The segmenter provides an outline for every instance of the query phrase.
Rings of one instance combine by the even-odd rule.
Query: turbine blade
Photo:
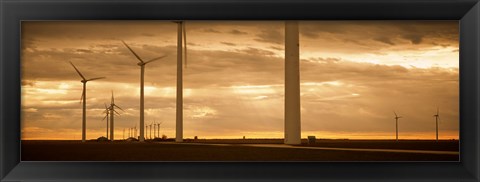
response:
[[[132,50],[134,49],[131,49],[122,39],[122,43],[131,51],[129,52],[132,52],[137,59],[141,62],[143,63],[144,61]]]
[[[85,98],[85,92],[83,90],[82,93],[81,98],[79,103],[82,103],[83,101],[84,96]]]
[[[184,58],[185,68],[187,68],[187,45],[186,32],[185,23],[183,20],[182,25],[182,29],[184,45]]]
[[[395,116],[398,117],[395,111],[394,112]]]
[[[85,81],[91,81],[100,79],[104,79],[107,77],[99,77],[95,78],[92,78]]]
[[[119,115],[121,114],[116,111],[117,110],[112,110],[117,114]]]
[[[167,56],[168,55],[163,55],[165,56],[161,56],[150,60],[145,62],[145,64],[158,60],[163,58]]]
[[[105,115],[105,117],[101,120],[104,121],[107,117],[107,115]]]
[[[115,107],[123,111],[124,111],[124,110],[115,104],[113,104]]]
[[[439,108],[437,106],[437,115],[439,115]]]
[[[70,63],[74,68],[78,74],[82,77],[83,80],[87,80],[85,78],[81,73],[74,65],[70,60]]]

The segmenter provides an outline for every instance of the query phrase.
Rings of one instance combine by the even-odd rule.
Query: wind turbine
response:
[[[108,141],[109,136],[108,132],[109,128],[109,113],[110,115],[109,107],[107,107],[106,103],[104,103],[105,105],[105,110],[106,111],[102,112],[106,114],[104,118],[103,117],[102,121],[106,119],[106,125],[107,123],[106,128],[106,137]]]
[[[398,143],[398,119],[403,117],[397,115],[395,111],[394,111],[396,123],[396,140]]]
[[[439,114],[439,109],[437,106],[437,113],[434,115],[432,116],[435,117],[436,125],[436,142],[438,142],[438,128]]]
[[[112,90],[111,103],[109,108],[110,112],[110,133],[111,141],[114,141],[114,114],[116,114],[121,115],[114,109],[117,108],[121,110],[124,111],[124,110],[115,104],[114,99],[113,91]]]
[[[176,137],[175,141],[178,142],[183,142],[183,73],[182,62],[184,59],[185,63],[185,69],[187,65],[187,50],[186,35],[185,22],[183,21],[175,21],[177,24],[177,77],[176,108]],[[182,47],[184,50],[184,52],[182,52]],[[184,40],[182,40],[182,35],[183,37]],[[183,47],[182,45],[183,42]]]
[[[147,140],[148,138],[148,125],[145,126],[145,130],[146,134],[145,132],[146,135]]]
[[[154,139],[157,138],[157,131],[156,133],[157,130],[156,129],[157,125],[154,119],[153,125],[154,129],[153,127],[154,133]]]
[[[133,127],[134,131],[134,138],[139,139],[137,137],[139,136],[137,134],[136,123],[134,129]]]
[[[123,40],[122,42],[131,52],[131,53],[140,61],[136,64],[141,67],[141,71],[140,94],[140,138],[140,142],[143,142],[144,140],[144,79],[145,65],[149,63],[160,59],[166,57],[166,55],[151,59],[152,60],[145,61],[138,56]]]
[[[152,128],[153,122],[149,125],[150,131],[150,139],[152,139],[152,135],[151,137],[152,132]]]
[[[74,65],[71,61],[70,63],[82,79],[81,81],[83,84],[83,89],[80,103],[81,102],[83,101],[83,105],[82,122],[82,142],[85,142],[86,140],[86,83],[89,81],[91,81],[105,78],[107,77],[100,77],[88,79],[85,78],[81,73]]]
[[[158,123],[158,128],[157,126],[158,132],[158,137],[161,138],[160,131],[160,125],[164,122],[162,121],[163,122]]]

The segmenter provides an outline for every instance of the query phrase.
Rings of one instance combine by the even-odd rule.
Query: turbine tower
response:
[[[148,138],[152,139],[152,128],[153,122],[149,125],[150,131],[150,137]]]
[[[285,85],[284,120],[285,124],[284,131],[284,144],[301,144],[301,131],[300,92],[300,87],[299,56],[299,30],[298,21],[286,21],[285,24]]]
[[[439,109],[437,106],[437,113],[434,115],[432,116],[435,117],[436,125],[436,142],[438,142],[438,128],[439,114]]]
[[[396,140],[398,143],[398,119],[403,117],[397,115],[395,111],[394,111],[396,123]]]
[[[160,59],[166,57],[165,55],[156,58],[150,59],[152,60],[145,61],[138,56],[123,40],[122,42],[131,52],[131,53],[140,61],[136,64],[141,67],[140,90],[140,136],[139,141],[142,142],[144,141],[144,79],[145,65],[149,63]]]
[[[158,132],[158,137],[161,138],[162,136],[160,134],[160,127],[163,122],[163,121],[159,123],[158,124],[158,128],[157,126]]]
[[[157,131],[156,133],[157,130],[156,129],[157,125],[154,119],[153,125],[154,135],[154,139],[157,138]]]
[[[121,110],[124,111],[124,110],[115,104],[114,99],[113,90],[112,92],[111,103],[109,108],[110,112],[110,135],[111,141],[114,141],[114,114],[121,115],[114,109],[117,108]]]
[[[106,111],[102,112],[106,114],[104,118],[103,117],[102,121],[106,119],[106,137],[108,141],[109,138],[109,133],[108,135],[109,127],[109,113],[110,115],[109,107],[107,107],[106,103],[104,103],[105,105],[105,110]]]
[[[177,76],[176,109],[176,137],[175,142],[183,142],[183,72],[182,61],[185,61],[185,68],[187,64],[187,49],[186,36],[185,21],[175,21],[177,24]],[[182,47],[184,51],[182,53]]]
[[[70,62],[70,63],[82,79],[81,81],[83,84],[83,89],[81,99],[80,103],[81,102],[83,102],[83,106],[82,121],[82,142],[85,142],[86,140],[86,83],[89,81],[91,81],[105,78],[107,77],[99,77],[95,78],[87,79],[82,75],[80,71],[76,68],[72,62]]]

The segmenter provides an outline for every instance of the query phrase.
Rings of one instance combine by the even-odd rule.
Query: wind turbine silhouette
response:
[[[157,132],[156,127],[157,125],[155,119],[153,122],[154,138],[154,139],[157,138],[157,133],[156,130]]]
[[[105,105],[105,110],[106,111],[102,112],[106,114],[104,118],[103,117],[102,121],[106,119],[106,125],[107,123],[106,128],[106,137],[108,141],[109,137],[109,133],[108,135],[109,127],[109,113],[110,115],[109,107],[107,107],[106,103],[104,103]]]
[[[182,61],[185,61],[185,69],[187,65],[187,52],[186,33],[185,22],[183,21],[173,21],[178,24],[177,29],[177,87],[176,100],[177,98],[176,107],[176,142],[183,142],[183,74]],[[184,49],[184,53],[182,53],[182,48]],[[183,38],[184,40],[181,39]]]
[[[161,138],[160,131],[160,125],[164,122],[162,121],[163,122],[158,123],[158,128],[157,126],[158,132],[158,137]]]
[[[437,113],[434,115],[432,116],[435,117],[436,123],[436,142],[438,142],[438,128],[439,114],[439,109],[437,106]]]
[[[137,125],[136,123],[134,129],[133,127],[134,131],[134,138],[138,139],[137,130],[136,125]]]
[[[395,111],[394,111],[396,123],[396,140],[398,143],[398,119],[403,117],[397,115]]]
[[[149,63],[160,59],[166,57],[166,55],[151,59],[152,60],[145,61],[138,56],[123,40],[122,42],[130,51],[130,52],[140,61],[136,64],[141,67],[141,77],[140,88],[141,86],[140,93],[140,139],[139,137],[140,142],[143,142],[145,140],[144,137],[144,79],[145,65]]]
[[[81,104],[83,100],[83,102],[82,125],[82,142],[85,142],[86,140],[86,84],[89,80],[90,81],[107,78],[105,77],[100,77],[88,79],[85,78],[81,73],[74,65],[71,61],[70,63],[82,79],[81,81],[83,84],[83,89],[81,99]]]
[[[124,110],[115,104],[114,99],[113,91],[112,90],[111,103],[109,108],[110,112],[110,133],[111,141],[114,141],[114,115],[116,114],[120,115],[120,113],[119,113],[114,109],[117,108],[123,111],[124,111]]]
[[[152,139],[152,128],[153,122],[149,125],[150,131],[150,139]]]

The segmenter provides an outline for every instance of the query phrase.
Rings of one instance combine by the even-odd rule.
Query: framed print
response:
[[[380,181],[385,180],[478,181],[478,82],[479,6],[476,0],[454,1],[321,1],[120,1],[2,1],[1,96],[1,179],[5,181],[52,180],[187,180],[299,180]]]

